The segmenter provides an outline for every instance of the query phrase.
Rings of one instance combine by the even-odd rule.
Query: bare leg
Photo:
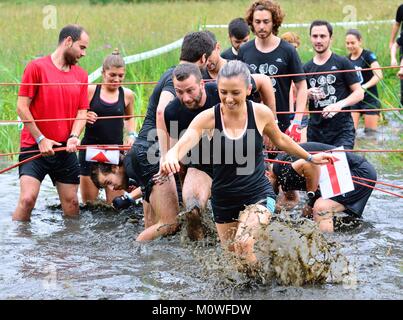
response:
[[[35,178],[30,176],[24,175],[20,179],[20,194],[17,206],[12,216],[12,220],[19,221],[29,221],[30,219],[31,213],[34,207],[39,193],[41,182]]]
[[[334,214],[345,210],[345,207],[341,204],[337,202],[330,199],[326,199],[319,198],[315,203],[313,209],[313,215],[314,221],[318,223],[319,229],[323,232],[334,232],[333,217]]]
[[[221,224],[216,223],[216,226],[219,237],[221,244],[221,245],[224,249],[228,249],[230,251],[234,251],[233,243],[238,226],[239,222],[233,222],[229,223]]]
[[[147,228],[137,237],[136,241],[144,241],[156,239],[157,237],[172,234],[176,232],[178,228],[177,215],[179,210],[178,197],[176,190],[176,185],[174,177],[170,175],[169,180],[159,185],[158,184],[154,185],[150,197],[150,204],[155,215],[157,223]]]
[[[207,202],[211,193],[212,180],[209,175],[200,170],[193,168],[189,168],[186,175],[183,186],[182,194],[185,207],[188,212],[186,213],[187,229],[188,237],[192,240],[200,240],[204,238],[204,232],[200,214],[206,209]]]
[[[367,129],[377,130],[378,125],[379,115],[364,115],[365,127]]]
[[[254,246],[256,239],[256,232],[260,225],[265,225],[269,224],[271,217],[271,212],[266,208],[264,206],[258,205],[262,210],[255,212],[250,212],[241,214],[239,218],[239,223],[235,237],[235,241],[234,245],[235,251],[238,256],[243,259],[250,265],[257,263],[257,258],[254,252]]]
[[[143,201],[143,210],[145,227],[146,229],[155,224],[158,222],[157,218],[149,202]]]
[[[89,176],[80,176],[80,191],[83,204],[89,201],[94,201],[96,200],[98,196],[99,190],[94,184]]]
[[[354,124],[354,128],[357,130],[359,124],[360,116],[361,114],[358,112],[353,112],[351,113],[353,120]]]
[[[74,217],[79,215],[79,206],[77,194],[79,185],[77,184],[66,184],[58,182],[56,182],[56,186],[64,215],[70,217]]]

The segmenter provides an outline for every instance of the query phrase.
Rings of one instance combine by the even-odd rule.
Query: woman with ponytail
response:
[[[125,76],[125,63],[117,48],[112,54],[106,57],[103,63],[102,77],[103,81],[103,85],[90,85],[88,88],[88,98],[90,102],[90,107],[87,114],[87,124],[82,144],[87,145],[122,145],[124,141],[126,145],[132,145],[136,136],[134,118],[118,118],[97,120],[97,117],[133,115],[134,111],[134,93],[129,89],[121,86]],[[79,153],[80,169],[80,189],[83,202],[93,201],[97,199],[99,191],[90,178],[91,166],[91,162],[85,161],[85,152],[84,150]],[[123,191],[117,191],[105,188],[107,203],[111,203],[114,198],[122,195]],[[124,134],[124,126],[126,129],[126,134]],[[123,137],[126,136],[125,142]]]

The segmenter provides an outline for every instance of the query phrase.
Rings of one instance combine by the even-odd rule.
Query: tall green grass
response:
[[[84,26],[90,34],[90,45],[86,56],[79,63],[90,73],[100,66],[104,58],[116,47],[120,48],[127,56],[154,49],[172,42],[184,36],[187,32],[197,30],[201,24],[226,24],[235,17],[243,16],[250,1],[167,1],[136,3],[114,3],[102,5],[92,5],[87,1],[51,1],[57,10],[57,28],[48,30],[43,28],[42,23],[44,17],[43,6],[50,3],[44,0],[16,1],[1,1],[0,6],[0,21],[3,21],[0,37],[0,82],[19,82],[25,66],[33,58],[49,54],[55,49],[59,30],[64,25],[70,23],[78,23]],[[381,7],[378,0],[361,1],[357,0],[341,0],[337,1],[311,0],[306,1],[282,0],[281,4],[286,14],[284,23],[306,23],[318,18],[333,21],[343,21],[348,13],[342,12],[347,8],[355,7],[358,20],[384,20],[393,19],[400,1],[395,0],[383,1]],[[179,49],[167,54],[127,66],[126,81],[156,81],[167,68],[178,63]],[[388,44],[391,25],[370,25],[359,28],[365,40],[365,47],[375,52],[381,65],[390,65]],[[387,70],[380,86],[380,98],[384,107],[398,107],[400,84],[395,76],[396,70]],[[17,87],[0,87],[0,119],[16,119],[16,111]],[[2,152],[14,151],[18,149],[19,133],[15,126],[0,126],[0,148]],[[136,94],[135,114],[144,114],[153,85],[129,86]],[[304,62],[312,58],[313,54],[306,28],[291,29],[300,35],[302,44],[298,52]],[[333,49],[336,53],[345,55],[344,36],[346,29],[335,27]],[[212,29],[224,49],[229,46],[226,29]],[[141,119],[137,119],[137,129],[141,124]],[[279,33],[289,30],[282,28]]]

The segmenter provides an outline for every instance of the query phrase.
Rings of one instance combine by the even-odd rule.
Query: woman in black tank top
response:
[[[89,86],[88,91],[88,95],[90,102],[90,107],[87,113],[87,123],[85,133],[81,143],[84,145],[123,145],[124,126],[126,126],[128,133],[125,143],[127,145],[132,145],[135,138],[135,125],[134,118],[123,120],[123,118],[117,119],[102,119],[97,121],[97,117],[114,116],[133,115],[134,95],[130,89],[120,87],[125,75],[125,65],[123,59],[115,49],[113,54],[108,56],[104,61],[102,74],[105,85]],[[99,190],[90,179],[91,163],[85,160],[86,151],[82,150],[79,154],[80,170],[80,190],[83,202],[93,201],[97,199]],[[114,198],[122,195],[122,191],[117,191],[105,189],[107,202],[111,203]]]
[[[180,168],[179,162],[193,146],[197,144],[205,130],[209,130],[213,135],[213,155],[214,163],[213,171],[212,204],[214,217],[217,229],[222,245],[235,252],[251,263],[256,263],[256,257],[253,252],[253,233],[260,224],[267,224],[274,209],[275,197],[273,190],[266,177],[262,147],[263,143],[262,134],[267,135],[277,147],[301,158],[308,159],[318,164],[327,163],[330,156],[323,154],[311,156],[290,138],[281,132],[275,122],[273,114],[267,106],[247,101],[246,97],[250,92],[250,73],[245,64],[239,61],[229,61],[220,71],[217,81],[221,103],[215,107],[201,113],[193,120],[188,129],[175,146],[167,153],[166,160],[162,165],[160,174],[165,175],[178,172]],[[262,206],[260,213],[238,215],[244,206],[257,203],[265,204],[267,209]]]

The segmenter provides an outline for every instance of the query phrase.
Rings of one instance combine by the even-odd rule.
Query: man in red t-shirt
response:
[[[31,212],[35,205],[41,183],[48,173],[57,189],[63,211],[66,216],[76,216],[79,212],[77,193],[79,182],[79,166],[76,154],[79,143],[79,136],[86,123],[85,119],[88,106],[87,85],[81,85],[88,82],[88,75],[83,69],[76,65],[79,59],[85,55],[89,40],[89,36],[83,28],[77,25],[67,25],[60,31],[58,47],[51,55],[31,61],[27,66],[24,72],[17,102],[17,111],[20,118],[24,120],[75,118],[75,120],[63,120],[25,123],[21,136],[21,151],[34,150],[40,150],[42,157],[28,162],[19,167],[20,185],[20,195],[17,207],[12,216],[13,220],[24,221],[30,220]],[[54,153],[53,146],[66,146],[66,151]],[[33,153],[20,155],[20,161],[32,157]],[[34,85],[39,83],[44,85]]]

